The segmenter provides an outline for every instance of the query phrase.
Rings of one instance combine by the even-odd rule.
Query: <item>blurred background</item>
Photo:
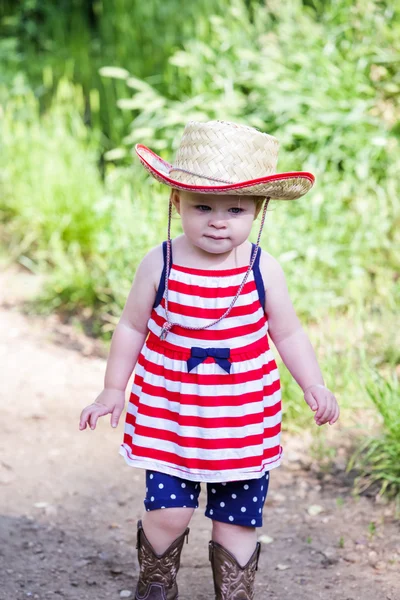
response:
[[[168,191],[146,175],[133,155],[134,144],[143,142],[170,161],[187,120],[223,119],[244,123],[277,136],[281,144],[278,170],[309,170],[316,175],[316,186],[306,197],[292,203],[272,203],[261,244],[281,262],[286,273],[293,302],[315,346],[327,385],[335,392],[342,406],[341,425],[332,432],[315,428],[296,384],[280,364],[285,390],[285,427],[300,437],[311,431],[312,450],[322,466],[339,455],[361,476],[355,479],[356,490],[370,489],[400,498],[399,310],[400,243],[400,13],[398,3],[382,0],[289,0],[199,0],[195,2],[106,0],[2,0],[0,4],[0,203],[1,265],[6,270],[15,265],[41,279],[39,289],[29,307],[30,313],[53,314],[107,343],[124,304],[136,267],[146,251],[166,237]]]

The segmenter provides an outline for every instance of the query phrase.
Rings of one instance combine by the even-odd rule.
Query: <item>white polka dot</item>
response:
[[[209,514],[212,515],[213,515],[213,509],[210,509]]]
[[[246,512],[246,507],[241,507],[241,512]]]
[[[184,488],[186,487],[186,483],[181,483],[181,487]]]
[[[225,486],[226,486],[226,483],[225,482],[220,485]]]
[[[258,499],[255,495],[253,498],[254,503],[255,501],[256,503]]]
[[[229,518],[229,521],[233,521],[234,519],[234,517],[232,516],[227,517]]]
[[[213,488],[212,487],[211,492],[215,494],[216,492],[217,491]]]
[[[259,510],[259,513],[263,512],[262,511],[261,507]]]
[[[161,506],[161,509],[165,509],[165,506]]]
[[[157,486],[161,489],[164,488],[164,484],[161,483]]]
[[[150,509],[146,509],[148,513],[150,510]]]
[[[153,479],[154,475],[152,474],[150,474],[149,478],[150,476],[150,479]]]
[[[146,494],[148,491],[148,487],[146,487]]]
[[[265,497],[263,495],[262,500],[263,501],[264,501]]]
[[[153,495],[150,500],[152,501],[150,502],[153,502],[155,498],[154,497]]]
[[[244,487],[245,490],[249,489],[249,485],[247,484],[245,484]]]
[[[176,495],[175,494],[171,494],[170,497],[172,499],[176,499]]]
[[[269,475],[268,472],[266,475],[266,479],[269,479]]]
[[[237,498],[237,495],[236,494],[232,494],[232,498],[235,499]]]
[[[256,524],[256,520],[254,518],[252,521],[251,519],[251,524],[254,525]]]
[[[186,505],[182,506],[185,508],[186,508]]]
[[[192,494],[191,493],[190,497],[193,501],[194,498],[194,495]]]
[[[225,503],[224,502],[220,502],[220,507],[225,507]]]
[[[263,486],[261,486],[261,492],[263,490]]]

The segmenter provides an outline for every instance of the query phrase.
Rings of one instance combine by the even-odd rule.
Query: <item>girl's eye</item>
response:
[[[205,205],[198,205],[197,204],[196,209],[202,212],[206,212],[210,210],[211,210],[209,206]]]
[[[234,214],[239,214],[244,211],[243,210],[243,209],[239,207],[233,207],[228,210]]]

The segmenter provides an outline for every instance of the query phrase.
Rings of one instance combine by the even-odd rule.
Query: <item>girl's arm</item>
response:
[[[296,381],[303,390],[305,399],[311,409],[316,411],[315,420],[318,425],[328,422],[332,424],[336,421],[339,415],[339,409],[334,395],[325,387],[323,378],[313,347],[296,314],[290,298],[283,270],[277,261],[267,253],[263,252],[261,257],[260,266],[266,290],[265,310],[268,318],[269,328],[269,334],[284,363]]]
[[[111,413],[111,425],[116,428],[125,403],[125,390],[148,333],[147,325],[153,306],[159,281],[163,266],[161,246],[149,252],[138,267],[134,280],[119,322],[114,332],[107,364],[103,390],[96,399],[94,403],[85,408],[82,412],[79,425],[81,430],[86,428],[87,424],[94,430],[99,417]]]

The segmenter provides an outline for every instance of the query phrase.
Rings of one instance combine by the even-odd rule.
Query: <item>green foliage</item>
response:
[[[369,375],[365,385],[365,390],[378,411],[382,425],[382,434],[368,436],[354,455],[349,464],[349,469],[356,468],[360,470],[360,475],[356,481],[358,492],[364,491],[374,484],[378,486],[380,493],[396,498],[400,503],[400,425],[399,394],[400,388],[397,375],[393,373],[391,377],[385,378],[375,372],[374,376]]]
[[[193,37],[207,38],[210,34],[208,15],[213,14],[223,15],[230,3],[226,0],[198,0],[191,2],[148,0],[144,2],[133,2],[129,0],[71,0],[22,0],[15,2],[6,1],[0,5],[0,40],[0,60],[4,57],[4,63],[16,62],[27,75],[40,101],[42,109],[48,109],[60,80],[66,77],[83,88],[85,99],[85,121],[92,126],[100,128],[106,137],[102,141],[106,150],[110,141],[118,143],[126,130],[129,122],[128,116],[117,109],[116,101],[124,92],[120,81],[102,79],[97,72],[104,65],[122,66],[140,78],[149,77],[166,93],[180,94],[182,86],[171,74],[168,59],[181,45]],[[15,51],[10,60],[10,43]]]

